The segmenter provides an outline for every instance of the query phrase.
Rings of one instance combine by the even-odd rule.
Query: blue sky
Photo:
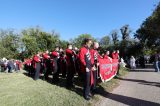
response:
[[[117,29],[126,24],[129,24],[131,29],[134,31],[136,31],[145,19],[153,13],[154,5],[160,1],[158,0],[0,0],[0,28],[5,29],[9,28],[13,28],[19,30],[26,28],[38,26],[42,27],[44,31],[50,32],[54,30],[59,33],[60,33],[61,39],[69,40],[70,38],[74,38],[81,34],[86,33],[90,34],[96,38],[100,38],[105,35],[108,35],[112,30]]]

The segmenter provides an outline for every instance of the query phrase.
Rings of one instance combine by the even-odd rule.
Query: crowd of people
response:
[[[38,80],[40,77],[40,75],[42,75],[42,79],[47,81],[50,77],[51,78],[53,83],[58,83],[60,74],[62,75],[62,77],[66,79],[66,87],[69,89],[74,87],[74,78],[76,74],[82,79],[83,85],[83,95],[86,100],[88,100],[91,98],[92,94],[96,92],[97,79],[99,78],[99,59],[107,59],[111,61],[113,60],[111,59],[118,59],[119,61],[119,66],[125,67],[127,65],[122,58],[119,57],[119,50],[113,50],[113,52],[107,51],[101,55],[100,55],[98,50],[99,46],[98,42],[94,42],[90,39],[86,38],[85,40],[84,38],[84,45],[79,49],[76,47],[72,47],[74,46],[70,43],[68,44],[66,49],[64,50],[58,46],[56,46],[54,50],[50,52],[47,50],[44,52],[39,52],[36,54],[31,58],[27,59],[23,62],[24,68],[28,73],[28,76],[32,77],[34,80]],[[4,58],[0,61],[1,70],[4,70],[8,72],[19,72],[19,71],[21,67],[21,62],[17,60],[12,60],[14,59],[8,60]],[[129,60],[129,64],[130,68],[135,69],[136,67],[136,59],[132,55]],[[156,58],[155,64],[158,66],[157,71],[159,71],[159,67],[160,61],[159,59],[160,55],[157,54],[155,60]],[[119,73],[119,69],[117,73],[118,75]]]
[[[0,72],[14,73],[12,72],[16,71],[14,72],[19,72],[21,67],[23,67],[21,65],[21,61],[12,59],[9,60],[5,58],[4,58],[0,60]]]
[[[110,56],[110,52],[108,50],[103,56],[98,53],[99,44],[97,42],[93,42],[92,39],[90,39],[86,38],[85,40],[84,38],[84,45],[79,49],[75,47],[74,48],[72,44],[68,44],[66,50],[64,50],[58,46],[56,46],[54,50],[51,52],[48,51],[48,50],[43,53],[40,53],[40,52],[33,56],[33,58],[27,59],[24,61],[25,68],[28,72],[28,75],[34,78],[34,80],[38,80],[40,76],[40,74],[41,72],[43,76],[41,77],[45,80],[48,80],[50,74],[52,79],[53,83],[58,83],[59,81],[59,77],[60,73],[62,73],[62,77],[65,78],[66,78],[66,86],[67,88],[71,88],[74,87],[74,82],[73,82],[75,74],[77,73],[80,78],[82,79],[83,83],[83,94],[85,99],[88,100],[89,100],[92,94],[96,92],[96,83],[99,76],[99,72],[98,70],[99,64],[98,59],[101,58],[110,59],[108,60],[112,61],[112,59],[119,59],[119,51],[114,50],[112,54]]]
[[[135,56],[131,56],[128,62],[129,65],[131,69],[134,69],[138,67],[141,68],[146,68],[146,64],[153,64],[154,69],[155,67],[155,72],[160,72],[160,53],[158,49],[157,53],[153,54],[155,55],[147,56],[148,55],[143,56],[143,55],[138,57],[138,58],[133,57]]]

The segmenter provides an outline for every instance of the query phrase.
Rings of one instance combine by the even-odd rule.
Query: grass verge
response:
[[[97,102],[101,100],[103,92],[105,91],[107,92],[111,92],[114,88],[118,86],[119,82],[119,80],[115,78],[105,83],[102,83],[98,84],[98,94],[97,94],[89,101],[84,100],[83,96],[82,95],[82,91],[81,84],[76,85],[74,89],[70,90],[66,89],[65,86],[65,79],[61,79],[59,84],[52,84],[52,83],[41,80],[35,81],[31,78],[22,73],[24,72],[23,71],[20,73],[0,73],[0,106],[76,106],[91,106],[95,104]],[[127,69],[125,68],[121,68],[120,71],[120,75],[121,77],[125,75],[127,73]],[[78,80],[78,79],[79,78],[75,79]]]

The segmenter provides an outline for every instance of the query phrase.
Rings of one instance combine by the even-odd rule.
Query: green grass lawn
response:
[[[81,87],[77,85],[74,89],[70,90],[66,89],[64,85],[65,85],[65,79],[61,79],[59,84],[56,85],[49,82],[44,81],[40,79],[40,80],[35,81],[31,78],[22,73],[0,73],[0,106],[87,106],[89,105],[90,106],[94,104],[100,100],[101,99],[101,95],[99,94],[97,94],[89,101],[84,100],[83,96],[82,95],[82,89]],[[105,89],[104,90],[108,92],[118,85],[118,79],[114,79],[106,83],[102,83],[97,86]],[[77,81],[75,82],[80,82],[76,79]],[[100,91],[102,90],[100,89],[99,89]]]

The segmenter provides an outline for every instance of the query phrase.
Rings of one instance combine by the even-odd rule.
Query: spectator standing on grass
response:
[[[19,60],[15,60],[15,71],[18,72],[20,71],[20,61]]]
[[[1,59],[0,61],[0,73],[2,70],[1,71],[3,63]]]
[[[14,68],[14,64],[13,60],[9,60],[7,64],[8,72],[11,73],[12,73]]]

